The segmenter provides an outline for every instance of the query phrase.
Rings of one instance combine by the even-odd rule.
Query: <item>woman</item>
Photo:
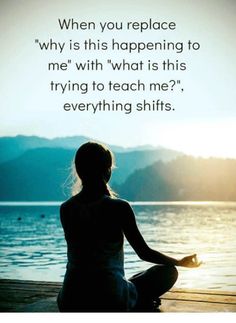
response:
[[[151,311],[155,304],[159,305],[159,296],[166,292],[174,285],[178,274],[175,266],[195,267],[199,266],[195,254],[179,260],[167,256],[148,247],[136,225],[135,216],[128,202],[121,199],[114,198],[113,194],[108,185],[113,165],[113,155],[105,146],[97,143],[89,142],[79,148],[75,157],[75,166],[77,174],[82,183],[82,191],[61,205],[60,216],[67,244],[67,253],[68,259],[67,268],[62,288],[58,296],[58,306],[60,311],[68,312],[87,311]],[[124,236],[141,259],[156,264],[149,269],[134,276],[127,280],[124,274],[123,251],[123,242]]]

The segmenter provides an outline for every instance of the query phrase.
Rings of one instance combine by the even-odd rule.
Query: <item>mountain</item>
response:
[[[0,163],[13,159],[19,156],[28,150],[31,149],[46,147],[55,148],[64,148],[71,149],[75,148],[79,146],[87,141],[91,140],[90,138],[82,136],[67,137],[50,139],[34,136],[25,136],[20,135],[13,137],[0,137]]]
[[[61,137],[50,139],[34,136],[25,136],[20,135],[13,137],[0,137],[0,163],[13,159],[18,157],[29,149],[41,148],[45,147],[52,148],[77,149],[79,146],[88,141],[93,141],[94,139],[87,137],[83,136]],[[115,152],[127,152],[139,150],[153,150],[157,148],[148,145],[136,147],[126,148],[120,146],[110,145],[108,146]]]
[[[132,174],[135,170],[144,168],[150,165],[159,160],[164,161],[168,161],[173,159],[183,154],[180,152],[163,148],[159,148],[154,150],[143,150],[132,151],[124,153],[115,153],[115,156],[117,168],[114,169],[112,177],[112,182],[116,187],[126,180],[127,177]]]
[[[125,196],[128,200],[135,201],[166,201],[170,200],[197,201],[211,200],[218,201],[236,201],[236,159],[227,159],[211,158],[207,159],[201,158],[196,158],[188,156],[181,156],[166,163],[159,161],[141,170],[137,170],[127,178],[127,179],[119,188],[118,192],[121,196]]]
[[[0,200],[17,201],[23,200],[27,201],[52,200],[63,200],[70,196],[71,183],[72,179],[71,174],[72,167],[71,167],[76,149],[52,148],[39,148],[26,151],[18,157],[0,164],[0,180],[1,184],[0,195]],[[174,151],[163,149],[156,149],[158,150],[136,151],[124,152],[115,154],[116,163],[118,167],[114,171],[112,176],[111,183],[116,190],[121,185],[133,171],[150,165],[159,159],[164,160],[169,160],[181,154]]]
[[[198,158],[182,155],[177,152],[164,149],[156,149],[157,150],[121,152],[123,153],[115,153],[116,161],[118,167],[113,172],[111,183],[113,188],[117,191],[120,196],[129,200],[150,200],[154,201],[159,200],[211,200],[236,201],[236,192],[235,188],[236,180],[236,160],[230,159],[208,158],[210,159]],[[0,195],[0,200],[17,201],[41,201],[64,200],[70,196],[72,179],[72,164],[76,149],[50,148],[38,148],[29,150],[16,158],[0,164],[0,180],[1,184]]]
[[[70,173],[70,167],[73,156],[73,150],[68,150],[60,148],[39,148],[32,150],[26,151],[23,155],[13,160],[0,164],[0,180],[1,184],[0,195],[0,200],[17,201],[26,201],[61,200],[68,196],[68,192],[63,192],[67,189],[64,185]]]

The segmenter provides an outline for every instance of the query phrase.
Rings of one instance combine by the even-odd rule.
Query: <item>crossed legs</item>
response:
[[[136,287],[138,294],[138,300],[134,310],[144,311],[151,310],[154,301],[158,302],[160,296],[169,290],[175,283],[178,277],[178,273],[177,269],[173,266],[159,265],[154,265],[148,269],[137,274],[133,276],[129,279]]]

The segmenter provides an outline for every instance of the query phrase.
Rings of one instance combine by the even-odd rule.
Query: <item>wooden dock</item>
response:
[[[58,312],[56,301],[57,295],[61,287],[61,283],[53,282],[29,281],[2,279],[0,279],[0,312]],[[203,313],[222,312],[236,312],[236,292],[228,292],[204,290],[195,290],[173,289],[161,297],[162,301],[161,310],[163,312],[181,312],[183,313],[188,312],[192,313],[199,312]]]

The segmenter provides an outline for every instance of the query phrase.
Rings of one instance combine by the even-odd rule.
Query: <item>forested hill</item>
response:
[[[0,164],[0,180],[1,184],[0,193],[0,200],[5,201],[41,201],[64,200],[70,196],[72,179],[71,174],[73,160],[76,149],[50,148],[38,148],[25,151],[23,154],[16,158],[12,159]],[[166,161],[174,158],[181,153],[174,151],[160,148],[162,149],[149,150],[131,151],[119,153],[115,153],[117,167],[113,173],[111,183],[115,188],[122,184],[127,178],[131,174],[137,169],[141,169],[152,164],[158,160]]]
[[[206,200],[219,201],[236,201],[236,159],[225,159],[211,158],[207,159],[201,158],[195,158],[187,156],[182,156],[165,163],[159,161],[150,166],[140,170],[135,171],[125,182],[119,189],[120,196],[125,196],[128,200],[137,201],[176,201],[180,200],[185,201],[202,201]]]
[[[133,201],[142,201],[195,200],[236,201],[236,159],[219,159],[213,158],[207,159],[184,156],[180,156],[168,161],[158,161],[147,167],[141,169],[137,169],[137,165],[141,167],[141,158],[142,154],[135,154],[128,153],[121,156],[117,154],[118,166],[121,164],[122,175],[125,171],[131,173],[122,184],[114,183],[114,179],[119,177],[117,173],[118,169],[114,172],[113,187],[119,194],[123,198]],[[0,200],[17,201],[63,200],[70,196],[70,182],[71,164],[74,154],[74,150],[70,150],[58,148],[40,148],[42,149],[29,150],[17,159],[9,161],[0,165],[0,180],[1,184],[0,195]]]
[[[203,200],[228,201],[236,201],[236,159],[202,158],[196,158],[184,155],[180,152],[159,147],[142,146],[127,148],[116,146],[110,146],[115,154],[116,164],[110,183],[112,187],[116,190],[121,197],[133,201]],[[18,136],[14,137],[0,137],[0,201],[43,201],[64,200],[71,195],[71,167],[76,150],[80,145],[90,139],[83,136],[50,139],[37,137]]]

